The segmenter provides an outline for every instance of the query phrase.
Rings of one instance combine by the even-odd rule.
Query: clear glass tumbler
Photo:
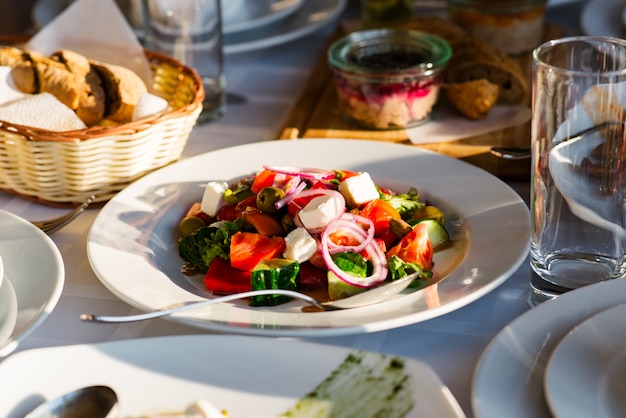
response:
[[[147,48],[172,56],[184,64],[195,69],[203,80],[205,95],[202,112],[197,122],[201,123],[219,119],[226,111],[225,92],[225,83],[223,52],[223,40],[221,4],[221,0],[142,0],[143,29]]]
[[[572,37],[554,40],[539,46],[533,53],[531,211],[532,226],[530,246],[531,265],[535,276],[531,282],[530,304],[534,304],[555,297],[561,292],[626,275],[626,169],[624,125],[626,98],[626,40],[598,37]]]

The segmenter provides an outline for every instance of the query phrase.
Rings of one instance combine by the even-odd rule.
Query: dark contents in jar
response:
[[[375,70],[403,70],[423,64],[428,61],[428,55],[415,51],[398,50],[384,51],[365,51],[349,56],[349,62],[364,67]]]

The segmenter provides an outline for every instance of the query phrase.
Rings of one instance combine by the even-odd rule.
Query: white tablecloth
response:
[[[530,265],[526,262],[502,285],[476,302],[446,315],[420,323],[396,329],[368,334],[321,338],[317,342],[378,351],[411,357],[427,362],[449,387],[467,414],[471,416],[471,382],[474,369],[481,353],[492,338],[513,319],[529,309],[525,301],[530,275]],[[229,91],[245,94],[248,100],[246,104],[229,106],[226,116],[218,122],[195,127],[184,153],[184,158],[228,146],[275,139],[309,75],[312,66],[322,52],[332,28],[328,27],[317,33],[288,44],[265,50],[227,57],[226,72]],[[157,320],[120,325],[98,325],[81,322],[78,315],[87,312],[114,314],[129,314],[138,312],[115,297],[101,284],[92,271],[86,256],[86,239],[89,228],[98,214],[98,209],[90,209],[74,222],[52,236],[63,257],[66,269],[65,287],[59,302],[52,314],[18,349],[111,341],[165,335],[192,334],[202,332],[164,320]],[[0,191],[0,208],[31,220],[45,219],[62,213],[66,210],[45,206]],[[510,184],[527,202],[529,183]],[[560,11],[555,17],[564,19]]]

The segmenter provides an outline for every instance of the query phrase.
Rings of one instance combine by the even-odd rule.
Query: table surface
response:
[[[396,354],[418,359],[430,365],[454,394],[468,416],[473,416],[471,406],[471,386],[474,369],[481,354],[492,338],[511,321],[529,309],[525,301],[530,275],[529,264],[527,260],[506,282],[482,298],[458,310],[427,321],[391,330],[367,334],[316,338],[317,342]],[[318,32],[278,47],[248,53],[226,56],[226,75],[229,91],[246,95],[248,103],[230,106],[224,118],[215,123],[198,126],[194,129],[184,152],[184,158],[230,146],[276,139],[290,110],[333,29],[333,24]],[[17,350],[83,343],[93,343],[156,336],[194,334],[205,332],[164,320],[156,320],[119,325],[97,325],[81,322],[78,315],[87,311],[119,315],[139,312],[118,299],[103,286],[92,271],[86,255],[86,236],[99,211],[91,208],[70,225],[51,236],[62,254],[66,270],[65,284],[62,295],[54,311]],[[0,191],[0,208],[31,220],[44,219],[63,213],[64,209],[49,207]],[[582,5],[577,2],[549,9],[547,18],[565,27],[567,35],[580,33],[577,19]],[[508,183],[528,202],[529,182]],[[353,4],[345,13],[355,13]]]

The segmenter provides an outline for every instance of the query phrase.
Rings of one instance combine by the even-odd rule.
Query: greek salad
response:
[[[184,261],[183,272],[187,274],[203,274],[206,289],[215,294],[227,294],[259,289],[286,289],[324,296],[329,300],[344,298],[377,286],[386,281],[396,280],[413,273],[419,273],[412,286],[422,286],[433,274],[433,253],[452,244],[444,223],[444,215],[440,209],[423,200],[415,187],[399,193],[376,184],[367,172],[265,165],[258,173],[231,184],[223,181],[208,181],[200,199],[191,206],[178,225],[179,238],[178,245],[179,254]],[[251,297],[250,306],[277,305],[291,300],[282,294]]]

